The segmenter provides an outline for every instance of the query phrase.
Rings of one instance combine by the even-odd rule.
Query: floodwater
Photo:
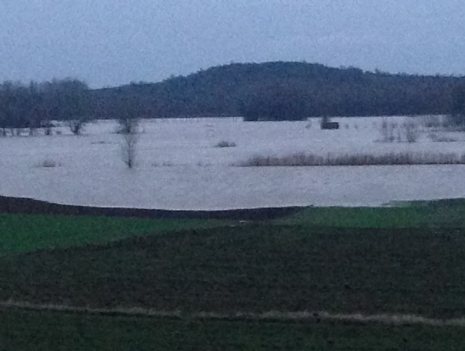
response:
[[[128,170],[122,160],[123,137],[115,132],[117,125],[112,121],[98,121],[88,125],[81,136],[70,135],[65,128],[58,128],[60,135],[47,136],[43,135],[0,138],[0,195],[28,197],[60,203],[98,206],[173,209],[221,209],[304,205],[327,206],[379,206],[392,201],[465,197],[465,167],[460,165],[422,166],[277,167],[236,167],[237,164],[255,155],[286,155],[303,151],[323,155],[330,153],[377,153],[400,152],[465,153],[465,134],[457,132],[435,132],[422,127],[422,117],[411,118],[421,131],[416,142],[381,142],[383,135],[381,131],[382,118],[333,118],[341,124],[340,130],[320,131],[318,119],[301,122],[242,122],[242,118],[211,118],[149,120],[141,122],[139,139],[136,145],[136,167]],[[220,141],[235,142],[236,147],[222,148],[214,147]],[[401,125],[406,118],[390,116],[389,120]],[[45,162],[55,167],[44,167]]]

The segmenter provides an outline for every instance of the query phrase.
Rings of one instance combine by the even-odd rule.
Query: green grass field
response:
[[[137,219],[0,214],[0,300],[103,308],[126,307],[151,308],[155,310],[192,312],[209,311],[218,313],[284,311],[319,311],[373,314],[385,313],[414,314],[432,318],[459,318],[465,316],[465,203],[462,199],[436,202],[412,202],[384,208],[308,208],[292,216],[263,223],[233,224],[225,221]],[[465,327],[410,325],[397,326],[379,323],[359,323],[323,320],[318,322],[204,320],[191,317],[179,320],[141,317],[103,316],[46,311],[36,311],[2,307],[0,311],[0,350],[333,350],[462,350],[465,343]]]
[[[311,207],[287,218],[275,220],[274,223],[281,224],[308,225],[312,226],[358,228],[465,228],[465,200],[459,199],[452,200],[402,202],[401,202],[392,207]]]
[[[44,248],[60,248],[91,243],[103,243],[121,239],[136,235],[179,230],[190,228],[198,228],[225,225],[228,221],[184,219],[144,219],[109,217],[76,216],[22,214],[8,214],[0,213],[0,256],[14,254]]]

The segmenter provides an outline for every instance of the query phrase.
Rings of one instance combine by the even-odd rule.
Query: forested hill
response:
[[[138,114],[147,117],[212,116],[237,116],[244,115],[251,111],[262,110],[271,105],[277,106],[282,110],[297,103],[299,110],[307,116],[352,116],[446,114],[450,112],[452,94],[458,85],[465,83],[465,77],[437,76],[429,76],[365,72],[357,68],[331,68],[323,65],[300,62],[271,62],[267,63],[237,63],[209,68],[187,76],[173,77],[158,83],[132,83],[121,87],[92,90],[93,110],[96,118],[114,118],[135,108],[139,109]]]

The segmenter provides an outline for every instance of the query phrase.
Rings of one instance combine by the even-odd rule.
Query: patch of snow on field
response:
[[[231,166],[256,155],[284,156],[292,153],[305,152],[324,155],[328,153],[364,153],[381,154],[391,152],[465,153],[464,135],[460,133],[448,133],[447,137],[457,142],[433,142],[427,132],[421,133],[416,143],[379,143],[382,118],[333,118],[342,124],[339,130],[320,130],[318,120],[313,118],[309,129],[309,122],[244,122],[239,118],[197,118],[185,119],[148,120],[141,123],[141,133],[137,148],[136,169],[127,169],[121,159],[122,136],[115,133],[117,125],[114,121],[97,121],[86,126],[83,136],[73,136],[63,127],[60,135],[46,136],[42,135],[0,138],[0,195],[28,197],[60,203],[103,206],[176,209],[218,209],[302,205],[342,206],[379,205],[390,201],[465,197],[464,166],[389,166],[343,167],[238,167]],[[219,148],[214,146],[221,141],[235,142],[236,147]],[[389,119],[401,123],[403,117]],[[54,162],[56,166],[40,167]]]

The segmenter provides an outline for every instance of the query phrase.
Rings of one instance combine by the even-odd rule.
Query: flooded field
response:
[[[240,163],[254,156],[284,156],[300,152],[320,155],[335,154],[381,154],[395,152],[430,153],[450,153],[461,155],[465,152],[465,134],[458,132],[439,132],[425,125],[425,117],[333,118],[340,123],[340,130],[321,130],[318,119],[300,122],[242,122],[242,118],[209,118],[150,120],[143,121],[140,126],[141,133],[136,146],[136,167],[129,170],[122,160],[123,137],[116,133],[117,125],[114,121],[98,121],[87,125],[82,136],[70,135],[65,127],[56,128],[60,134],[0,138],[1,157],[0,162],[0,195],[29,197],[60,203],[105,206],[175,209],[219,209],[303,205],[328,206],[379,206],[392,201],[465,197],[464,165],[369,166],[269,167],[236,167]],[[412,122],[416,125],[415,142],[407,142],[400,126]],[[235,146],[230,147],[216,147],[223,141]]]

